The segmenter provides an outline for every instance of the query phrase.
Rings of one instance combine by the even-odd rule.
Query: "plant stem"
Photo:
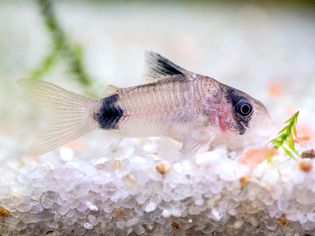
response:
[[[69,64],[71,71],[75,76],[79,83],[86,89],[87,93],[91,94],[92,80],[84,68],[83,63],[83,55],[82,50],[80,46],[71,44],[67,36],[64,32],[58,21],[52,5],[51,0],[36,0],[40,8],[41,14],[45,22],[45,24],[50,33],[52,40],[53,44],[51,52],[44,58],[38,67],[32,71],[32,76],[41,78],[50,71],[55,64],[59,56],[62,56],[66,58]]]

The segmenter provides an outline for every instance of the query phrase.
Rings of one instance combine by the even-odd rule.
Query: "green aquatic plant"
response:
[[[42,60],[37,67],[32,70],[31,73],[32,78],[42,79],[53,67],[60,59],[65,59],[71,71],[81,86],[85,89],[87,94],[94,95],[94,93],[92,90],[92,80],[86,71],[83,64],[83,53],[82,49],[80,45],[73,44],[61,26],[58,21],[52,5],[51,0],[37,0],[45,25],[49,32],[52,40],[52,46],[48,54]]]
[[[285,122],[286,126],[281,130],[278,133],[277,137],[276,137],[269,142],[273,145],[273,148],[278,149],[283,149],[286,154],[292,158],[294,158],[299,155],[299,154],[295,148],[294,137],[296,137],[297,133],[296,132],[296,125],[299,113],[299,111],[298,111],[289,119]]]

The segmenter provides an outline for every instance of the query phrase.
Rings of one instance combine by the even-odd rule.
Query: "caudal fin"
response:
[[[89,132],[97,128],[98,124],[93,120],[93,113],[97,105],[97,101],[63,89],[53,84],[44,81],[27,79],[18,80],[18,84],[25,90],[25,92],[53,112],[52,120],[47,128],[39,131],[35,136],[31,143],[28,153],[30,155],[40,155],[52,150]]]

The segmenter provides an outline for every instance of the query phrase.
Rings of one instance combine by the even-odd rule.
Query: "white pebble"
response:
[[[146,205],[144,210],[146,211],[144,212],[151,212],[155,210],[156,208],[156,203],[152,202],[151,202]]]
[[[72,159],[74,156],[74,151],[70,148],[69,148],[63,147],[65,148],[61,148],[60,152],[60,156],[63,161],[68,161],[72,160]]]
[[[92,229],[93,227],[93,225],[89,223],[85,223],[84,226],[84,228],[88,229]]]
[[[171,212],[168,210],[163,210],[162,213],[163,217],[167,218],[171,216]]]
[[[97,218],[93,215],[89,215],[88,218],[88,220],[91,225],[95,225],[97,222]]]

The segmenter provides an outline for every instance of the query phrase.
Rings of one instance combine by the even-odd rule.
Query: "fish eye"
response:
[[[248,102],[245,100],[240,100],[235,107],[235,110],[237,114],[243,117],[247,117],[251,115],[253,111],[252,105]]]

